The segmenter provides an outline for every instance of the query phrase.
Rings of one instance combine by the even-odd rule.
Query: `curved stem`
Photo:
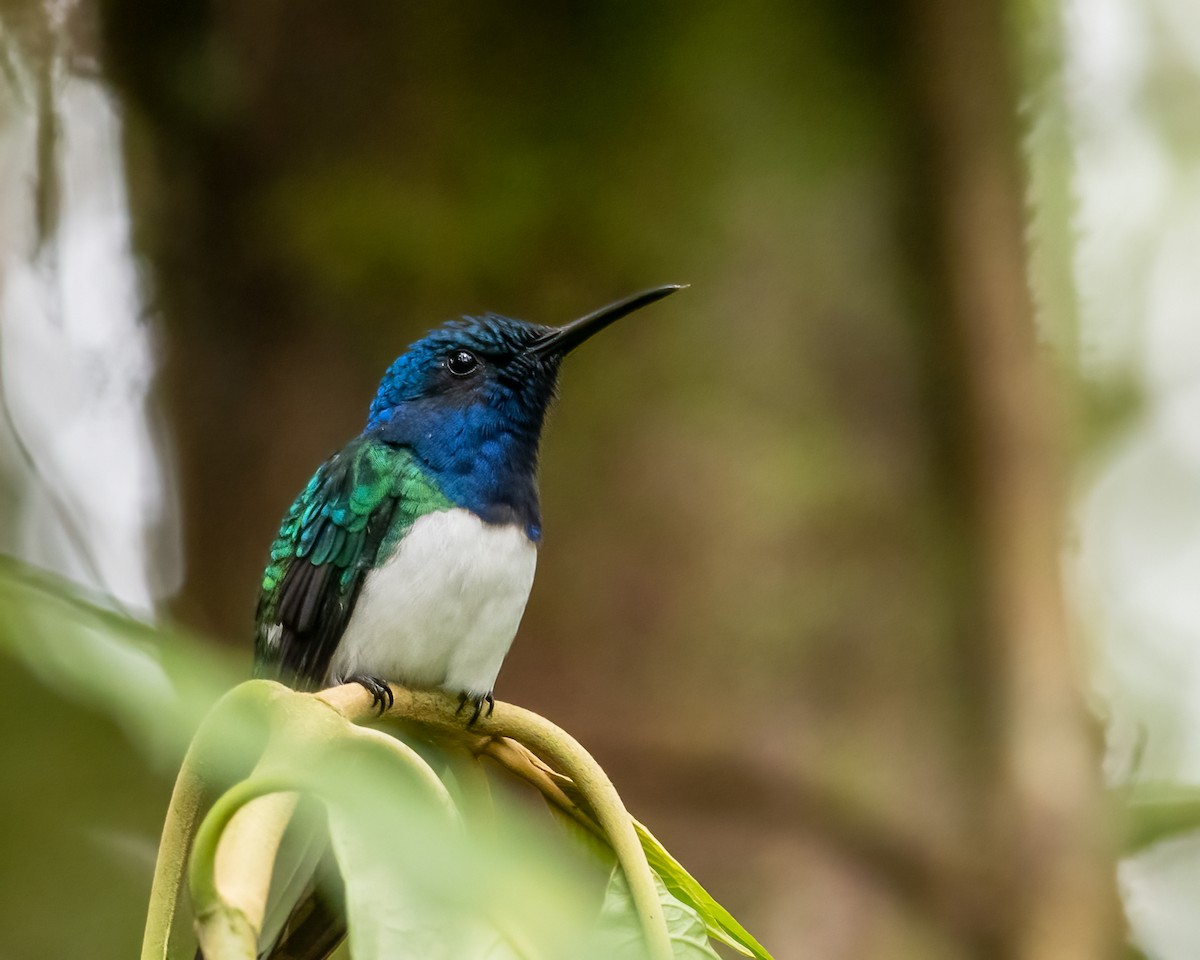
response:
[[[274,731],[252,777],[220,796],[196,832],[189,874],[198,928],[209,959],[253,957],[266,896],[257,879],[251,886],[239,885],[232,897],[221,893],[216,874],[217,853],[223,835],[238,811],[263,795],[307,789],[320,796],[325,787],[305,782],[296,755],[346,738],[398,757],[445,810],[458,813],[444,785],[424,760],[407,745],[381,732],[358,726],[376,719],[370,697],[355,683],[308,696],[266,681],[252,681],[232,690],[203,724],[185,762],[167,818],[141,960],[165,960],[192,829],[212,783],[203,767],[213,763],[211,735],[232,704],[247,703],[263,714],[270,707]],[[467,728],[451,695],[433,691],[414,691],[395,687],[395,703],[386,716],[416,722],[465,743],[475,753],[491,755],[527,779],[560,805],[566,798],[553,777],[564,774],[587,809],[566,807],[578,820],[594,820],[612,848],[626,876],[652,960],[671,960],[672,951],[654,877],[628,812],[605,772],[573,737],[535,713],[498,702],[495,713]],[[295,805],[289,803],[262,808],[269,825],[267,846],[239,844],[243,854],[273,864],[274,851]],[[505,738],[529,751],[534,758],[527,764],[505,754]]]
[[[416,721],[443,732],[474,741],[479,752],[490,738],[511,737],[571,778],[607,838],[625,874],[652,960],[671,960],[673,953],[653,874],[629,814],[604,770],[574,738],[540,715],[506,703],[496,702],[494,713],[467,728],[453,697],[441,691],[415,691],[396,687],[394,704],[385,715],[391,718]],[[349,719],[360,724],[373,718],[371,697],[355,683],[323,691],[315,696]]]
[[[186,866],[187,852],[196,822],[212,791],[212,785],[197,773],[190,750],[175,784],[164,824],[154,873],[140,960],[167,960],[177,913],[179,895]]]
[[[279,868],[278,858],[284,835],[290,828],[300,800],[299,793],[292,791],[285,793],[275,793],[255,799],[237,811],[222,834],[216,857],[214,882],[221,900],[226,904],[234,906],[243,914],[257,939],[263,932],[274,875]],[[260,765],[250,777],[255,779],[267,773]]]
[[[178,916],[179,894],[183,885],[189,849],[202,810],[211,802],[218,790],[211,771],[225,758],[226,733],[232,714],[237,710],[239,722],[244,723],[249,710],[251,720],[264,723],[271,704],[285,690],[281,686],[265,681],[253,681],[240,685],[222,697],[202,722],[186,754],[174,788],[165,820],[153,879],[141,956],[142,960],[165,960],[169,956],[174,933],[179,929]]]
[[[260,777],[243,781],[229,790],[219,798],[204,818],[195,836],[188,872],[190,892],[197,920],[202,922],[205,916],[218,910],[223,904],[216,880],[216,859],[220,839],[235,814],[251,801],[268,794],[292,792],[300,788],[296,777],[278,775]]]
[[[409,746],[376,730],[354,726],[345,718],[329,711],[313,697],[288,691],[275,700],[274,731],[252,776],[229,790],[217,800],[196,831],[189,870],[189,879],[198,935],[208,960],[254,957],[264,920],[270,883],[279,844],[295,810],[297,793],[303,790],[331,801],[330,784],[306,776],[309,767],[295,759],[321,749],[344,751],[347,738],[355,748],[382,752],[399,761],[448,816],[457,819],[457,812],[449,793],[423,758]]]
[[[491,759],[513,775],[523,779],[539,790],[550,807],[570,819],[593,835],[603,840],[604,833],[587,812],[583,810],[569,797],[561,783],[555,779],[556,775],[548,771],[530,750],[510,738],[491,738],[476,755]]]
[[[497,714],[490,719],[502,723],[505,735],[517,740],[548,761],[573,780],[576,788],[586,801],[614,851],[627,879],[635,907],[640,917],[650,956],[655,960],[671,960],[673,953],[654,878],[631,818],[611,781],[601,767],[577,741],[560,728],[532,712],[506,704],[497,704]]]

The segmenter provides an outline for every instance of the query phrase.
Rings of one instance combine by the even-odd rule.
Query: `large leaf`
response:
[[[429,803],[409,772],[387,754],[357,757],[351,765],[325,771],[320,775],[335,788],[326,797],[333,848],[345,880],[352,953],[356,960],[520,960],[525,957],[582,956],[592,929],[592,910],[582,876],[570,864],[547,825],[532,822],[526,813],[498,801],[496,822],[488,829],[470,830]]]
[[[10,558],[0,557],[0,722],[7,733],[0,741],[0,768],[10,775],[0,796],[0,887],[10,894],[0,898],[1,953],[7,957],[88,957],[106,960],[137,956],[158,839],[175,769],[199,718],[226,685],[220,660],[186,638],[167,633],[111,609],[104,598]]]
[[[60,694],[101,711],[118,723],[156,766],[173,771],[198,724],[214,701],[242,677],[229,658],[216,653],[215,646],[175,630],[167,630],[111,609],[106,598],[12,558],[0,555],[0,654],[8,654]]]
[[[595,956],[621,960],[644,960],[646,953],[645,940],[624,872],[617,865],[611,871],[600,916]],[[673,895],[662,880],[656,876],[656,883],[663,915],[668,929],[673,955],[678,960],[721,960],[710,944],[705,923],[694,909]]]
[[[747,956],[763,960],[774,960],[767,950],[679,864],[643,824],[635,820],[634,824],[650,865],[671,893],[700,917],[710,936]]]

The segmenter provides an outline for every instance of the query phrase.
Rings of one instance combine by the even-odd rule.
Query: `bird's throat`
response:
[[[449,500],[491,524],[514,524],[525,530],[531,541],[540,539],[540,510],[537,482],[538,447],[542,423],[540,413],[535,420],[500,414],[486,406],[399,408],[390,419],[373,430],[381,440],[411,448],[421,468]]]

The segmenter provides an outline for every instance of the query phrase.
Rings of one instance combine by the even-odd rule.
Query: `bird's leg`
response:
[[[380,678],[368,675],[356,674],[335,679],[335,683],[358,683],[372,695],[372,706],[377,709],[380,717],[394,705],[394,695],[388,683]]]
[[[473,726],[479,719],[483,711],[483,704],[488,704],[486,716],[490,717],[494,711],[494,697],[491,691],[479,696],[471,696],[465,691],[459,694],[459,703],[456,712],[456,716],[461,713],[465,705],[470,701],[473,706],[472,714],[465,725],[469,728]]]

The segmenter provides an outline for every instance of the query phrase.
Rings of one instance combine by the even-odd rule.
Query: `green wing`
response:
[[[274,542],[263,578],[257,616],[255,675],[275,677],[295,687],[321,686],[338,642],[348,622],[366,574],[388,556],[415,521],[424,514],[453,507],[451,503],[421,471],[409,450],[360,437],[324,463],[288,510]]]

